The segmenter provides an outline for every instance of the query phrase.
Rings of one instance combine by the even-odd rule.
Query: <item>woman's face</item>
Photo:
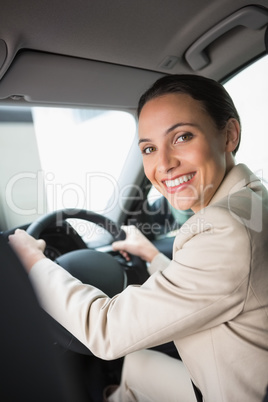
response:
[[[142,151],[145,174],[158,191],[166,197],[173,207],[183,210],[190,209],[197,212],[208,204],[227,172],[234,164],[233,157],[227,156],[226,149],[227,134],[226,129],[219,130],[210,116],[203,108],[202,103],[185,94],[170,94],[153,99],[146,103],[141,112],[139,120],[139,146]]]

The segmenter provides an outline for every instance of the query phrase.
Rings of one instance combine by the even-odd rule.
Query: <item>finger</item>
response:
[[[25,232],[24,230],[18,228],[18,229],[15,230],[15,234],[19,234]]]
[[[46,247],[46,242],[42,239],[38,239],[37,242],[38,247],[43,253]]]
[[[112,245],[113,250],[116,251],[124,250],[125,247],[124,246],[125,241],[115,241],[117,242],[113,242]]]
[[[129,234],[137,231],[138,229],[135,227],[137,226],[131,225],[128,226],[124,225],[120,227],[126,232],[124,233]]]
[[[16,229],[14,233],[8,236],[9,242],[11,243],[16,242],[16,240],[19,236],[19,238],[23,235],[24,231],[20,229]]]
[[[127,260],[125,261],[130,261],[130,257],[128,253],[124,251],[120,251],[120,254]]]

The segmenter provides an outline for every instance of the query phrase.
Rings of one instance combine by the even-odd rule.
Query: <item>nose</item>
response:
[[[165,173],[169,172],[174,168],[180,165],[180,161],[178,157],[175,153],[171,146],[158,151],[157,169],[159,173]]]

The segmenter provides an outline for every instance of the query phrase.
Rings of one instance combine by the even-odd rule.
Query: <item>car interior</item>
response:
[[[139,98],[159,77],[171,74],[198,74],[214,79],[223,84],[234,100],[242,121],[242,144],[237,156],[237,163],[247,163],[268,188],[267,128],[268,86],[268,0],[195,0],[103,1],[81,0],[75,1],[2,0],[0,16],[0,213],[1,305],[3,321],[1,336],[1,364],[4,381],[0,388],[0,396],[2,401],[39,400],[102,402],[103,387],[120,381],[123,359],[107,362],[97,358],[83,345],[41,309],[21,264],[8,244],[8,236],[18,228],[24,229],[35,238],[43,238],[46,242],[45,254],[83,282],[96,286],[112,297],[130,284],[142,284],[148,277],[147,264],[133,255],[129,262],[112,250],[111,242],[126,237],[121,225],[136,225],[167,257],[172,258],[172,247],[176,233],[192,214],[191,210],[177,211],[152,186],[144,174],[138,143],[138,123],[136,110]],[[156,347],[163,352],[179,358],[172,343]]]

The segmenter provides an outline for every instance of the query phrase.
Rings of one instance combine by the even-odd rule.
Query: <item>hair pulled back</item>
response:
[[[186,94],[199,101],[202,103],[204,108],[213,120],[219,130],[223,129],[230,118],[233,118],[237,120],[241,126],[240,118],[232,99],[228,93],[222,85],[216,81],[202,76],[187,74],[181,75],[171,75],[165,76],[157,80],[140,98],[137,111],[138,117],[139,117],[142,109],[147,102],[155,98],[170,94]],[[240,141],[232,154],[235,155],[239,147]]]

